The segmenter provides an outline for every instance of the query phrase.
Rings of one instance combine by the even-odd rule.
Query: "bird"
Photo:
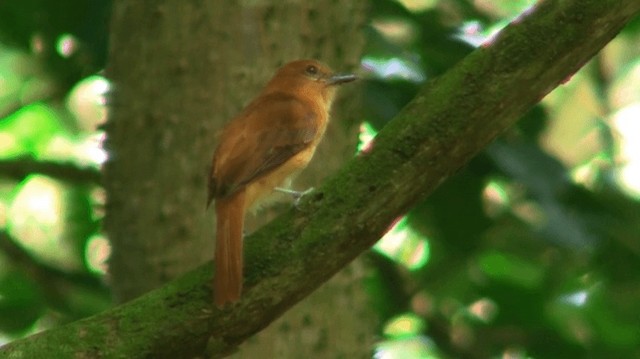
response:
[[[213,289],[214,302],[219,309],[238,301],[241,297],[243,281],[243,239],[244,219],[247,212],[253,210],[306,167],[324,135],[329,119],[329,113],[338,85],[356,80],[355,74],[335,73],[324,63],[310,58],[290,62],[281,67],[252,101],[236,116],[223,127],[213,157],[208,183],[207,208],[214,200],[216,214],[215,267]],[[297,192],[284,190],[289,193]]]

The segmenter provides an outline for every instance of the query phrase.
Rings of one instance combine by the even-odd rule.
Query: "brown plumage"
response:
[[[324,134],[328,120],[330,107],[335,93],[336,85],[355,80],[355,76],[334,74],[326,65],[314,60],[297,60],[289,63],[280,68],[257,97],[237,116],[231,120],[223,130],[213,160],[209,183],[208,205],[214,199],[217,217],[214,288],[214,301],[218,307],[239,300],[242,291],[243,267],[242,241],[245,212],[256,205],[276,188],[307,166]]]

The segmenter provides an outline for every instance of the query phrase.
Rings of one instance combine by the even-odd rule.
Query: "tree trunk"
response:
[[[109,199],[105,226],[113,247],[110,271],[114,293],[120,301],[128,300],[156,287],[213,257],[213,211],[204,212],[206,175],[215,145],[215,132],[247,103],[281,63],[298,58],[318,58],[338,70],[354,70],[358,65],[364,43],[365,2],[312,2],[204,2],[167,0],[158,2],[140,2],[125,0],[114,3],[111,33],[111,51],[107,73],[114,85],[108,130],[110,157],[105,169],[105,184]],[[271,357],[319,357],[321,353],[335,355],[336,349],[350,355],[368,353],[373,332],[374,324],[360,280],[364,269],[363,264],[354,264],[279,322],[241,350],[239,357],[256,357],[257,353]],[[354,153],[358,123],[353,115],[358,107],[355,86],[342,88],[326,136],[309,168],[299,176],[296,187],[301,189],[318,185],[323,177],[333,172]],[[247,219],[247,233],[253,232],[279,212],[272,210]],[[291,342],[308,342],[307,346],[291,346]]]
[[[210,98],[215,96],[213,83],[220,80],[213,71],[216,43],[212,34],[212,13],[215,5],[204,2],[200,8],[192,1],[140,1],[125,0],[114,2],[111,29],[111,40],[107,74],[113,85],[110,103],[110,114],[107,126],[109,159],[105,166],[105,187],[108,197],[105,222],[105,228],[112,245],[110,272],[112,288],[117,300],[126,301],[154,288],[211,258],[213,251],[211,223],[204,221],[206,164],[211,154],[211,140],[216,127],[215,121],[226,114],[223,110],[210,105]]]

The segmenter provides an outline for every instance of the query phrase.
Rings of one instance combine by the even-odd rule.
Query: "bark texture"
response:
[[[119,302],[130,300],[168,281],[211,258],[213,254],[213,210],[204,211],[206,173],[215,147],[217,130],[248,102],[282,63],[299,58],[317,58],[329,64],[336,70],[353,70],[358,66],[364,44],[365,2],[307,1],[212,1],[208,2],[167,0],[153,2],[124,0],[114,3],[110,62],[107,74],[113,82],[112,109],[108,130],[111,158],[105,169],[105,183],[109,199],[105,226],[113,247],[110,269],[112,287]],[[352,357],[368,354],[375,326],[365,292],[360,289],[364,268],[360,263],[357,270],[346,271],[310,299],[308,304],[301,303],[289,317],[285,316],[274,329],[263,333],[238,353],[239,357],[299,357],[333,355],[338,351]],[[357,120],[351,115],[358,105],[355,86],[341,90],[326,137],[308,169],[301,174],[296,186],[300,189],[318,185],[324,177],[338,169],[355,151]],[[289,205],[248,218],[246,230],[250,233]],[[346,302],[347,306],[335,306],[335,300]],[[309,345],[290,346],[292,341]]]
[[[113,90],[110,97],[110,112],[107,127],[109,159],[105,166],[104,184],[108,197],[105,222],[105,229],[111,242],[110,279],[116,300],[122,302],[131,299],[168,281],[211,258],[213,253],[212,230],[204,223],[206,163],[211,151],[210,143],[215,127],[213,121],[221,110],[209,105],[213,84],[217,79],[210,69],[215,65],[211,53],[215,46],[211,20],[215,6],[206,2],[166,0],[160,1],[138,1],[125,0],[114,2],[112,17],[110,52],[106,74],[112,82]]]

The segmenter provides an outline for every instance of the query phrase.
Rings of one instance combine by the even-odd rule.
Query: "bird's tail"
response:
[[[215,303],[218,307],[222,307],[227,303],[235,302],[239,300],[242,291],[243,275],[243,235],[245,200],[245,191],[240,191],[227,198],[216,199],[216,213],[217,217],[214,284],[214,299]]]

